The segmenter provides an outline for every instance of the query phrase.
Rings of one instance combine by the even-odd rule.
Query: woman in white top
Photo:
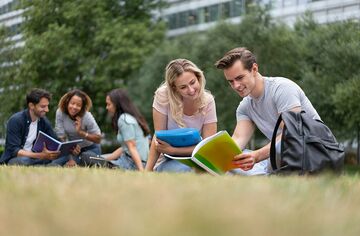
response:
[[[202,71],[193,63],[186,59],[177,59],[172,61],[167,65],[165,75],[165,80],[161,86],[156,90],[153,105],[153,121],[155,130],[168,130],[182,127],[197,128],[204,139],[216,133],[217,129],[217,122],[215,102],[213,97],[209,92],[205,90],[205,78]],[[195,146],[187,147],[174,147],[165,142],[154,137],[151,144],[146,170],[150,171],[154,170],[158,171],[181,172],[191,171],[191,168],[177,161],[166,158],[159,154],[164,153],[176,156],[190,156]]]
[[[101,132],[99,127],[91,113],[89,111],[92,106],[92,102],[89,96],[84,92],[75,88],[67,93],[60,99],[56,113],[56,117],[55,130],[59,138],[64,141],[67,140],[83,139],[84,141],[78,145],[77,145],[72,154],[67,159],[66,166],[83,165],[87,165],[81,161],[80,154],[85,153],[89,155],[93,154],[100,155],[101,153],[100,143],[101,139]]]

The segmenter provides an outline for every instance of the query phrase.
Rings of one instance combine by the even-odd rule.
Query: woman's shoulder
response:
[[[85,120],[91,121],[95,120],[94,116],[93,115],[90,111],[86,111],[83,116],[82,119]]]
[[[168,101],[168,87],[164,84],[160,86],[155,92],[154,100],[155,100],[161,103],[164,103]]]
[[[124,113],[120,115],[118,121],[119,124],[124,123],[124,122],[128,124],[133,124],[137,123],[137,121],[135,117],[128,113]]]
[[[64,113],[66,112],[64,112],[59,108],[57,108],[56,113],[56,117],[63,117],[68,116]]]
[[[204,96],[205,100],[205,104],[208,105],[212,103],[215,103],[215,101],[214,97],[209,91],[205,91]]]

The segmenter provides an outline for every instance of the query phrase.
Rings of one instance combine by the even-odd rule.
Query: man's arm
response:
[[[55,159],[59,154],[59,152],[54,151],[50,151],[45,148],[44,149],[41,153],[36,153],[31,151],[27,151],[23,149],[22,144],[22,139],[21,135],[23,135],[22,128],[23,128],[16,119],[12,119],[8,121],[7,132],[7,145],[12,154],[12,157],[26,157],[44,159]]]
[[[25,149],[20,149],[17,154],[18,157],[28,157],[36,159],[46,159],[51,160],[55,159],[59,156],[60,152],[58,151],[50,151],[45,148],[44,149],[42,152],[36,153],[31,151],[23,150]]]
[[[244,149],[254,133],[255,127],[252,121],[248,120],[242,120],[238,121],[233,134],[232,137],[241,149]]]
[[[11,118],[10,118],[7,124],[6,144],[6,149],[8,149],[11,154],[11,157],[16,157],[18,154],[19,150],[23,149],[22,148],[22,143],[23,127],[20,122],[18,117],[13,117]]]
[[[252,169],[255,163],[259,162],[268,158],[270,154],[270,150],[271,142],[270,142],[261,148],[253,151],[249,153],[243,153],[235,157],[233,162],[237,167],[242,169],[244,170],[248,170]],[[301,107],[295,107],[289,110],[295,112],[299,112],[301,111]],[[280,139],[281,141],[282,134],[280,133],[276,138],[277,143]],[[284,125],[282,121],[280,124],[280,128],[282,129]]]

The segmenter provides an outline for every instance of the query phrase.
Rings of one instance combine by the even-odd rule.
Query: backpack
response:
[[[280,114],[280,115],[275,126],[271,142],[270,155],[270,161],[273,169],[273,173],[282,173],[286,174],[291,173],[296,173],[300,175],[307,174],[313,174],[318,173],[326,169],[332,170],[336,173],[341,173],[343,168],[345,155],[344,148],[341,144],[339,144],[329,128],[320,120],[311,118],[305,111],[297,112],[287,111]],[[275,149],[276,145],[276,137],[281,121],[285,122],[282,132],[280,151]]]

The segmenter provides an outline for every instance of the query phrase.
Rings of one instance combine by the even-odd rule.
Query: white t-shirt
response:
[[[320,117],[303,91],[296,83],[288,79],[280,77],[264,77],[264,93],[258,98],[253,98],[249,96],[245,97],[240,103],[236,113],[237,121],[244,120],[249,120],[255,123],[259,130],[270,140],[277,120],[280,113],[290,110],[296,107],[299,107],[312,117],[320,120]]]
[[[32,147],[37,135],[38,120],[32,121],[29,127],[29,130],[28,135],[26,139],[26,141],[24,145],[23,149],[27,151],[31,151]]]

